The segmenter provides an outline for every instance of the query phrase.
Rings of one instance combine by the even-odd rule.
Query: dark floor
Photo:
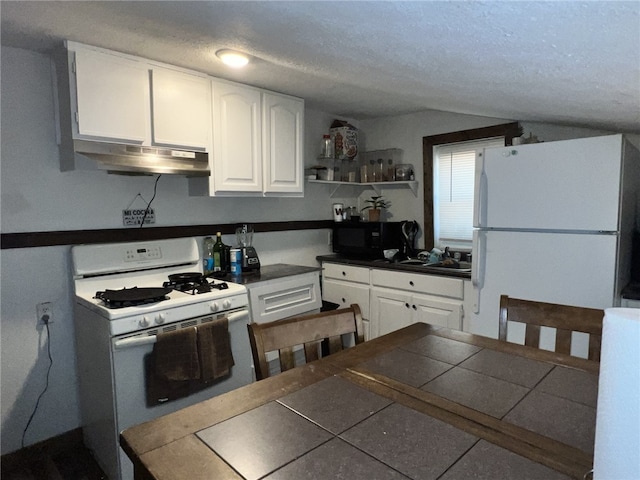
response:
[[[52,446],[50,441],[46,446],[32,446],[4,456],[0,460],[0,479],[5,480],[107,480],[106,476],[102,471],[88,450],[81,443],[73,442],[57,442]]]

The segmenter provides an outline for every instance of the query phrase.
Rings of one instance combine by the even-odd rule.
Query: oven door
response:
[[[134,334],[112,338],[113,371],[118,432],[132,426],[178,410],[253,382],[252,358],[247,329],[249,314],[247,307],[238,310],[216,314],[216,318],[227,316],[229,320],[229,329],[234,365],[229,376],[215,382],[211,385],[188,396],[151,406],[147,405],[145,373],[145,359],[152,351],[158,329],[150,329]],[[124,452],[120,449],[120,465],[123,478],[133,478],[133,466]],[[181,328],[196,325],[205,319],[211,319],[210,315],[205,317],[186,320],[169,326]]]

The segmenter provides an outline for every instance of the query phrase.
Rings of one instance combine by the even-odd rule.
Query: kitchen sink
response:
[[[400,264],[414,266],[420,266],[426,268],[424,269],[452,270],[464,272],[471,272],[471,263],[462,261],[459,262],[455,261],[451,263],[444,261],[433,263],[429,263],[423,260],[417,259],[409,259],[398,262]]]

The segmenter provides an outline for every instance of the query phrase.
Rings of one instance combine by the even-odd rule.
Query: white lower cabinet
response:
[[[368,285],[352,285],[347,282],[330,279],[325,279],[323,282],[323,299],[330,302],[338,304],[340,308],[348,307],[352,304],[356,304],[360,307],[363,318],[363,324],[365,332],[365,340],[371,339],[369,321],[370,313],[369,291],[370,289]]]
[[[335,303],[344,308],[355,302],[360,306],[365,323],[365,338],[369,339],[377,337],[417,322],[422,322],[462,331],[464,312],[464,279],[433,275],[416,274],[386,269],[372,269],[364,267],[323,262],[322,292],[323,300]]]
[[[357,267],[346,265],[323,263],[322,290],[323,300],[337,304],[342,308],[350,306],[352,304],[356,304],[360,307],[363,318],[364,334],[366,340],[371,339],[370,324],[369,320],[370,316],[370,269],[365,267]]]
[[[292,275],[260,282],[247,284],[251,317],[251,321],[257,323],[264,323],[301,315],[311,314],[320,312],[322,301],[320,291],[320,281],[318,271]],[[277,352],[267,352],[266,356],[269,363],[270,375],[274,375],[280,372]],[[303,348],[299,346],[293,349],[297,363],[303,363]]]
[[[383,335],[418,322],[422,322],[454,329],[460,329],[463,308],[461,302],[427,295],[412,294],[400,290],[372,287],[371,292],[371,333],[373,338]]]
[[[322,305],[320,293],[320,284],[318,272],[310,272],[247,285],[252,322],[265,323],[303,314],[319,312]]]

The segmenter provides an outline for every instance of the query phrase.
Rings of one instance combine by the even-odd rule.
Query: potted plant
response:
[[[380,221],[381,210],[390,207],[390,202],[389,202],[381,196],[373,196],[364,202],[368,204],[360,210],[362,211],[369,210],[369,214],[368,219],[371,222],[375,222]]]

